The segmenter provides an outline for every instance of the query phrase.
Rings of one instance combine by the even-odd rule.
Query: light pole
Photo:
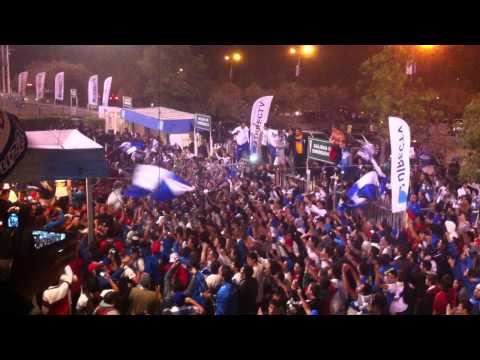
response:
[[[233,79],[233,63],[239,63],[242,59],[242,55],[239,53],[237,52],[230,55],[225,55],[224,57],[225,61],[229,63],[230,64],[229,73],[229,81],[232,81]]]
[[[289,52],[290,56],[297,56],[297,64],[295,68],[295,77],[297,80],[300,76],[301,70],[301,58],[304,57],[306,58],[311,57],[315,54],[316,50],[316,47],[312,45],[303,45],[299,47],[290,47]]]

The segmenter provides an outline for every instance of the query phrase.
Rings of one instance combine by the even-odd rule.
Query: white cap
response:
[[[170,256],[169,262],[172,263],[177,262],[175,261],[179,260],[179,256],[178,254],[174,252],[174,254],[173,252]]]

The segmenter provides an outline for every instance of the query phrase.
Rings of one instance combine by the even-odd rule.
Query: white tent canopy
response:
[[[90,139],[77,130],[53,130],[49,131],[36,131],[26,132],[28,143],[28,147],[22,160],[20,160],[13,170],[3,181],[8,182],[29,182],[45,180],[64,179],[83,179],[89,177],[102,177],[107,176],[107,172],[105,154],[103,147]]]

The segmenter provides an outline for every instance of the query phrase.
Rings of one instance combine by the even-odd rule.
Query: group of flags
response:
[[[98,106],[98,75],[92,75],[88,81],[88,104],[94,106]],[[54,82],[54,97],[55,101],[64,101],[64,92],[65,72],[60,72],[55,75]],[[36,74],[35,78],[36,100],[42,100],[45,96],[45,90],[46,72],[41,72]],[[18,95],[25,97],[28,79],[28,71],[23,71],[18,76]],[[103,89],[102,106],[108,106],[112,81],[112,76],[105,78]]]

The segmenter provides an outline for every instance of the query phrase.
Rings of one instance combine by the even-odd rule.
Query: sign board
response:
[[[326,163],[333,164],[329,157],[332,144],[326,140],[310,138],[308,140],[308,158],[314,160],[321,161]]]
[[[70,89],[70,96],[73,97],[77,97],[77,89]]]
[[[132,104],[132,97],[124,96],[123,97],[123,108],[131,109],[133,107]]]
[[[195,125],[194,125],[197,130],[204,131],[211,131],[211,116],[207,115],[197,114],[195,114]]]

